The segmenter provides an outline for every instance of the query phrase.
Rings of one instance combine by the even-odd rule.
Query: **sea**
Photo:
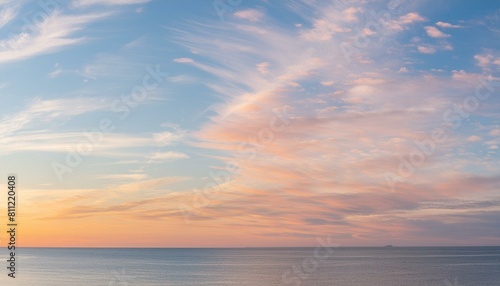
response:
[[[1,272],[0,285],[52,286],[79,285],[242,285],[250,286],[297,285],[309,285],[386,286],[500,286],[500,247],[404,247],[350,248],[346,247],[326,248],[261,248],[215,249],[91,248],[21,248],[17,250],[15,278],[9,278],[6,259],[2,259],[5,266]]]

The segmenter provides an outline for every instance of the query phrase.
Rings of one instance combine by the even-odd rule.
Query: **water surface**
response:
[[[16,279],[8,278],[5,267],[0,280],[0,285],[159,285],[244,285],[248,286],[285,285],[316,285],[389,286],[418,286],[429,285],[452,286],[500,286],[500,247],[453,247],[407,248],[393,247],[395,248],[334,248],[332,254],[325,251],[315,253],[316,248],[212,249],[134,249],[22,248],[18,250]]]

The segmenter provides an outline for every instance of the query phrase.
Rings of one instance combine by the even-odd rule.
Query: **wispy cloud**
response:
[[[149,175],[145,174],[110,174],[106,175],[101,175],[97,176],[98,179],[115,180],[127,180],[125,181],[134,180],[145,180],[149,178]]]
[[[159,152],[153,153],[149,156],[149,160],[148,163],[157,163],[165,161],[170,161],[178,159],[182,159],[189,158],[189,156],[183,153],[170,151],[166,151],[168,152]]]
[[[0,62],[10,62],[25,59],[39,55],[54,52],[64,47],[83,43],[87,39],[83,36],[76,36],[76,33],[82,30],[86,25],[111,15],[110,13],[93,13],[77,15],[68,15],[64,14],[60,11],[57,11],[47,16],[44,21],[34,27],[30,33],[24,32],[10,36],[9,38],[0,40]]]
[[[85,7],[95,5],[103,5],[107,6],[118,5],[123,5],[142,4],[147,3],[151,1],[152,0],[73,0],[71,3],[73,7]]]
[[[432,54],[436,53],[436,48],[428,45],[420,45],[417,47],[419,52],[425,54]]]
[[[234,13],[234,16],[241,19],[245,19],[250,21],[253,22],[257,22],[261,20],[264,16],[264,13],[258,10],[254,9],[249,9],[245,10],[240,10]]]
[[[446,34],[439,30],[435,27],[431,26],[426,26],[425,28],[426,32],[430,37],[437,38],[446,38],[451,36],[448,34]]]
[[[173,39],[190,50],[200,51],[195,55],[203,60],[192,65],[215,78],[208,85],[225,99],[214,110],[215,115],[193,135],[197,147],[215,150],[224,154],[218,157],[227,162],[237,161],[242,171],[232,178],[237,192],[224,195],[224,200],[211,202],[210,206],[195,212],[195,219],[217,223],[222,216],[244,223],[250,221],[248,213],[260,218],[251,225],[257,234],[278,225],[264,217],[279,217],[288,222],[286,231],[300,233],[319,233],[319,226],[334,225],[337,232],[374,239],[381,232],[392,232],[410,238],[411,220],[421,216],[431,219],[419,206],[424,202],[430,202],[458,194],[465,196],[475,183],[483,182],[482,192],[489,193],[497,182],[489,184],[477,178],[466,181],[450,174],[466,173],[464,164],[456,164],[450,169],[445,155],[464,143],[464,135],[454,135],[421,168],[425,174],[416,174],[395,193],[385,191],[384,171],[396,169],[400,161],[398,154],[410,154],[415,148],[414,142],[424,140],[427,133],[442,123],[442,114],[456,101],[474,92],[478,74],[455,71],[438,77],[423,71],[415,72],[407,68],[404,78],[400,72],[414,51],[407,51],[405,44],[394,42],[397,33],[412,33],[411,26],[428,20],[417,12],[409,12],[387,21],[387,27],[394,33],[385,33],[383,41],[391,41],[391,52],[375,44],[359,53],[367,60],[362,64],[347,66],[344,55],[337,44],[352,40],[354,31],[361,31],[364,25],[356,20],[357,11],[334,4],[320,8],[320,13],[303,18],[293,31],[286,31],[269,23],[240,27],[237,31],[206,25],[207,33],[179,34]],[[277,109],[286,105],[288,125],[284,130],[267,133]],[[444,41],[434,46],[418,41],[414,45],[420,53],[432,54],[454,48]],[[381,224],[371,228],[376,216],[398,222],[397,227]],[[220,58],[231,58],[228,62],[220,63]],[[495,163],[490,158],[485,161],[490,166]],[[297,32],[304,41],[296,41]],[[430,29],[433,36],[443,36]],[[436,170],[447,175],[437,176]],[[443,180],[451,184],[437,184]],[[245,201],[245,208],[237,203]],[[306,99],[302,94],[309,91]],[[193,198],[182,198],[188,202]]]
[[[467,141],[472,142],[478,142],[482,140],[482,138],[476,135],[473,135],[469,137],[468,136]]]
[[[462,28],[464,27],[459,25],[455,25],[445,22],[439,21],[435,23],[437,24],[436,25],[442,28]]]
[[[174,62],[181,63],[193,63],[194,61],[192,59],[188,58],[178,58],[174,59]]]
[[[1,29],[12,20],[15,18],[18,12],[18,8],[16,7],[8,7],[1,10],[0,11],[0,29]]]
[[[54,78],[60,75],[63,71],[59,64],[57,62],[54,67],[56,69],[50,73],[49,76],[52,78]]]
[[[357,14],[359,14],[361,12],[363,12],[363,9],[358,7],[359,8],[353,7],[349,7],[343,11],[344,20],[347,21],[351,22],[359,20],[358,19]]]
[[[413,24],[413,23],[426,21],[426,19],[419,14],[415,12],[411,12],[404,15],[399,17],[399,18],[389,22],[389,27],[394,30],[399,31],[401,31],[407,29],[409,25]]]
[[[482,69],[486,71],[490,71],[493,69],[500,69],[500,57],[497,56],[490,52],[483,52],[485,53],[475,55],[474,58],[476,61],[477,66],[481,67]]]
[[[79,132],[69,132],[59,133],[48,130],[41,130],[39,131],[25,132],[2,138],[2,143],[5,148],[0,151],[1,154],[7,154],[11,152],[33,152],[31,151],[58,153],[65,154],[75,149],[80,145],[91,146],[92,156],[113,157],[120,157],[140,159],[144,157],[143,153],[132,149],[140,147],[157,147],[158,145],[153,138],[146,136],[134,136],[116,133],[101,135],[104,139],[97,143],[91,143],[87,136],[94,135],[91,131],[87,132],[77,131]]]
[[[265,75],[269,73],[268,67],[269,69],[269,62],[263,62],[258,64],[257,63],[256,68],[259,72],[260,73],[264,75]]]
[[[97,98],[68,98],[45,100],[38,98],[33,99],[25,109],[13,114],[5,115],[0,121],[0,138],[33,124],[42,122],[47,123],[65,119],[78,115],[99,110],[107,109],[109,105],[107,102]]]
[[[157,133],[154,133],[153,136],[154,139],[159,145],[164,146],[171,145],[177,143],[178,143],[185,138],[186,138],[187,134],[185,130],[177,129],[173,131],[165,131]]]
[[[500,136],[500,129],[495,129],[491,130],[488,134],[492,136]]]
[[[314,21],[312,29],[304,30],[302,33],[302,38],[306,40],[324,41],[331,40],[333,35],[339,33],[343,33],[350,32],[351,28],[341,26],[337,24],[324,19],[319,19]]]

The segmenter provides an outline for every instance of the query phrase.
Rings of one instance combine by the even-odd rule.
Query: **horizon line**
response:
[[[128,246],[118,247],[96,246],[91,247],[83,246],[34,246],[16,247],[16,249],[29,248],[57,249],[274,249],[281,248],[279,249],[292,248],[310,248],[323,247],[318,245],[316,246],[274,246],[242,247],[146,247]],[[336,248],[454,248],[477,247],[500,247],[500,245],[472,245],[450,246],[404,246],[387,245],[383,246],[330,246]]]

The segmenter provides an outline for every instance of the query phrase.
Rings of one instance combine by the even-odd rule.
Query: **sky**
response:
[[[375,1],[353,0],[325,1],[219,0],[212,1],[108,0],[56,0],[26,1],[0,0],[0,184],[6,188],[8,174],[17,175],[19,245],[33,247],[268,247],[313,246],[321,236],[340,246],[431,246],[500,245],[500,49],[500,3],[496,1],[407,0]],[[6,194],[0,197],[2,208],[8,204]]]

